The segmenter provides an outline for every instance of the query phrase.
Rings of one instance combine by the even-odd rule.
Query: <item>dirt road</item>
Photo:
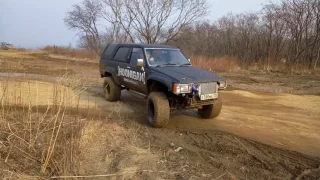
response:
[[[47,104],[53,94],[52,76],[59,74],[66,69],[89,80],[89,84],[86,90],[79,95],[80,100],[75,100],[83,108],[90,106],[95,108],[100,113],[94,121],[88,121],[85,126],[81,138],[80,174],[90,175],[116,173],[124,171],[145,170],[138,174],[123,178],[132,179],[150,178],[157,179],[320,179],[320,133],[318,129],[320,125],[320,96],[255,92],[235,89],[222,92],[223,102],[223,109],[220,116],[213,120],[204,120],[199,118],[195,110],[191,110],[173,114],[167,127],[162,129],[155,129],[148,126],[146,118],[146,105],[145,100],[134,96],[123,91],[120,102],[112,103],[105,101],[102,94],[102,79],[99,78],[95,65],[89,66],[80,63],[72,64],[67,67],[52,60],[40,59],[35,59],[19,62],[23,70],[27,66],[28,73],[41,74],[41,76],[10,73],[13,84],[7,87],[14,86],[14,82],[19,82],[18,91],[22,92],[24,87],[30,91],[30,81],[36,84],[38,90],[35,103]],[[39,67],[29,65],[34,62],[39,62]],[[49,73],[44,71],[50,69]],[[68,91],[68,95],[73,93]],[[56,67],[57,71],[52,70]]]
[[[174,117],[171,123],[178,127],[182,127],[202,129],[216,129],[225,131],[236,134],[240,136],[282,148],[298,151],[302,153],[320,157],[320,132],[318,128],[320,127],[320,96],[307,96],[285,95],[261,93],[253,93],[246,91],[227,91],[222,94],[224,101],[224,107],[221,116],[214,120],[208,121],[199,120],[194,113],[183,113],[183,115]]]
[[[320,160],[314,157],[320,157],[320,134],[317,128],[320,124],[319,119],[320,115],[318,111],[320,96],[301,96],[286,94],[278,94],[251,92],[238,90],[222,92],[224,104],[220,118],[212,120],[203,120],[199,118],[196,112],[192,110],[173,114],[168,126],[163,129],[153,129],[146,124],[145,100],[123,91],[120,103],[110,103],[104,101],[99,85],[88,89],[92,96],[96,97],[95,102],[102,111],[110,112],[110,108],[118,109],[117,113],[123,114],[121,123],[130,129],[135,129],[141,142],[139,146],[145,149],[149,149],[157,154],[164,153],[164,157],[158,157],[169,171],[184,172],[178,175],[183,179],[188,179],[192,176],[196,179],[212,179],[223,175],[223,179],[290,179],[303,177],[307,179],[320,179]],[[181,147],[181,153],[174,152]],[[166,178],[177,177],[165,175]],[[307,170],[309,175],[304,176]],[[97,145],[91,145],[98,149]],[[104,126],[99,122],[99,126]],[[120,135],[117,139],[121,139]]]
[[[169,123],[167,129],[182,129],[190,131],[213,130],[220,130],[235,134],[246,138],[264,143],[278,147],[296,151],[313,156],[320,157],[320,132],[318,128],[320,127],[320,96],[315,96],[309,95],[303,96],[287,94],[279,94],[235,90],[231,91],[225,91],[221,93],[223,98],[223,109],[220,116],[212,120],[204,120],[200,118],[195,110],[184,111],[173,114]],[[145,100],[123,91],[121,99],[123,111],[129,113],[144,114],[138,118],[142,124],[146,123]],[[101,99],[95,100],[102,110],[107,108],[113,105],[104,100],[99,85],[87,91],[98,98],[100,94]]]

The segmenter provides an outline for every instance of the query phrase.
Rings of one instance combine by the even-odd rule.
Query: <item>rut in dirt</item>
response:
[[[148,132],[152,135],[145,141],[152,142],[151,147],[152,150],[164,153],[163,160],[170,171],[181,172],[174,178],[189,179],[192,177],[199,179],[210,179],[219,177],[222,179],[320,179],[320,159],[302,154],[297,152],[287,150],[274,147],[250,140],[239,137],[231,134],[220,131],[203,131],[171,129],[158,129],[154,130],[149,128]],[[174,151],[179,149],[179,152]]]

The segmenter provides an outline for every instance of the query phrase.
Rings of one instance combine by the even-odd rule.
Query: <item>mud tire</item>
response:
[[[222,99],[220,95],[218,97],[218,101],[214,104],[210,105],[206,105],[201,108],[203,109],[198,109],[198,112],[201,117],[205,119],[211,119],[216,117],[219,116],[220,113],[222,108]]]
[[[106,100],[112,102],[120,100],[121,92],[121,87],[117,85],[114,81],[112,77],[107,77],[104,79],[103,88],[103,92]]]
[[[160,128],[164,127],[168,124],[170,117],[170,109],[169,102],[165,93],[161,92],[152,92],[148,95],[147,102],[148,122],[150,125],[151,126],[155,128]]]

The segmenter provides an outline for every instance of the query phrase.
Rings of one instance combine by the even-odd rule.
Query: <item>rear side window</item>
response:
[[[109,44],[106,50],[103,55],[103,57],[107,58],[111,56],[112,53],[116,46],[116,44]]]
[[[129,50],[129,48],[127,47],[120,47],[117,51],[114,57],[114,59],[119,61],[126,62],[127,62],[127,58]]]

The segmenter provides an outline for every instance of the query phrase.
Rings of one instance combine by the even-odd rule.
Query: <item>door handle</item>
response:
[[[126,67],[129,69],[132,67],[128,66]]]

